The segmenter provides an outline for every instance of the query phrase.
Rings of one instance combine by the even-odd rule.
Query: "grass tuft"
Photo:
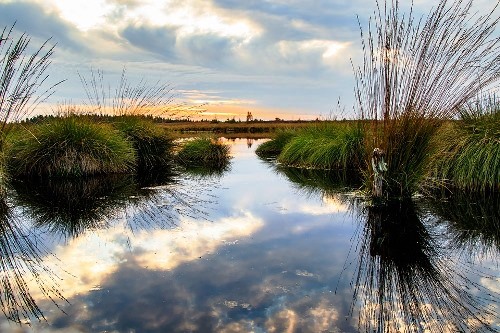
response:
[[[405,14],[401,12],[398,1],[386,1],[381,5],[377,3],[377,10],[369,25],[367,35],[361,34],[364,57],[363,66],[354,69],[356,84],[356,96],[360,118],[370,120],[371,128],[366,143],[367,147],[365,181],[367,189],[372,189],[373,173],[371,165],[371,154],[376,147],[382,149],[385,153],[388,170],[385,175],[386,182],[384,186],[387,197],[408,197],[417,191],[427,172],[427,165],[433,152],[432,137],[443,120],[455,117],[462,106],[483,91],[487,91],[498,83],[500,66],[500,39],[494,37],[498,20],[498,3],[484,16],[475,15],[472,9],[472,1],[451,1],[441,0],[427,16],[416,20],[412,12]]]
[[[222,141],[209,138],[194,138],[196,139],[186,141],[182,144],[179,151],[177,152],[176,159],[179,164],[189,167],[202,167],[225,168],[229,164],[230,156],[230,150],[229,146],[221,142]]]
[[[32,127],[29,131],[18,131],[9,137],[6,157],[9,171],[13,177],[23,176],[38,177],[73,177],[100,174],[129,172],[133,169],[135,161],[135,153],[133,147],[122,134],[109,125],[92,123],[81,118],[71,116],[63,118],[55,118],[46,123]]]
[[[276,157],[281,153],[283,149],[290,141],[296,134],[293,130],[281,130],[283,131],[278,131],[273,139],[265,142],[259,145],[255,151],[258,156],[263,157]]]
[[[133,116],[124,116],[114,118],[113,123],[114,127],[121,131],[133,145],[137,157],[136,168],[138,172],[147,171],[164,167],[170,164],[172,160],[172,153],[174,146],[174,141],[167,131],[156,124],[154,122],[143,117]]]
[[[478,191],[500,191],[500,101],[493,96],[484,101],[466,105],[461,111],[461,120],[445,125],[436,138],[437,151],[432,164],[431,177],[440,181],[444,180],[447,186]]]
[[[290,166],[320,169],[355,170],[359,168],[364,155],[364,150],[363,146],[364,136],[361,127],[354,124],[341,124],[331,125],[315,126],[298,131],[289,141],[284,147],[278,157],[278,162]]]

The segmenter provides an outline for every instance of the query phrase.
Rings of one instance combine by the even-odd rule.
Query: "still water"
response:
[[[466,195],[434,200],[417,198],[411,202],[398,202],[385,209],[368,208],[351,190],[356,184],[325,173],[281,168],[272,162],[259,159],[253,152],[260,141],[230,140],[233,158],[228,170],[167,172],[142,179],[125,176],[98,178],[83,182],[12,183],[0,210],[0,241],[2,280],[0,287],[1,308],[0,332],[356,332],[361,331],[400,332],[475,332],[500,331],[499,197],[473,198]]]

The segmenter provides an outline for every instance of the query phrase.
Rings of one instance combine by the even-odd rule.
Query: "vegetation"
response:
[[[498,82],[500,39],[491,37],[500,18],[495,13],[496,6],[485,16],[473,16],[472,1],[454,1],[450,4],[442,0],[424,20],[415,20],[412,13],[405,15],[400,12],[398,1],[392,2],[387,1],[376,11],[375,22],[371,22],[366,36],[361,32],[364,59],[362,67],[355,69],[356,93],[360,118],[370,120],[370,135],[366,135],[365,181],[367,190],[372,188],[374,172],[371,165],[371,152],[377,147],[384,151],[388,169],[384,177],[385,196],[394,197],[409,196],[416,192],[425,176],[432,151],[432,138],[444,119],[452,119],[464,104],[480,92],[493,86]]]
[[[481,191],[500,190],[500,102],[493,96],[483,101],[479,101],[473,104],[469,104],[461,110],[461,121],[457,121],[447,124],[436,137],[437,151],[433,159],[431,174],[432,180],[440,182],[444,180],[446,186],[464,189]]]
[[[293,130],[289,129],[287,130],[282,130],[277,132],[273,139],[265,142],[259,145],[256,150],[256,154],[262,157],[275,157],[279,155],[287,144],[291,141],[293,137],[298,134]]]
[[[278,157],[278,162],[291,166],[296,166],[320,169],[355,170],[359,169],[360,163],[363,159],[364,154],[363,145],[363,132],[360,126],[353,125],[333,125],[328,126],[315,126],[302,130],[287,143]]]
[[[35,126],[29,129],[17,131],[10,136],[6,153],[8,168],[13,177],[25,176],[52,177],[66,177],[90,175],[108,173],[120,173],[133,171],[135,160],[135,152],[129,141],[120,133],[109,125],[92,123],[84,119],[72,116],[55,119],[44,124]]]
[[[5,27],[0,33],[0,148],[2,148],[4,139],[11,127],[10,124],[26,117],[42,102],[53,93],[53,88],[58,84],[50,86],[40,94],[36,92],[44,85],[48,78],[45,73],[50,64],[50,58],[53,53],[54,46],[50,47],[48,45],[49,39],[45,42],[30,55],[26,54],[30,48],[30,38],[25,33],[16,38],[13,33],[14,25],[8,29]]]
[[[193,167],[204,167],[223,168],[228,165],[230,158],[230,148],[219,140],[206,137],[201,137],[185,141],[181,146],[176,156],[177,162],[184,166]]]
[[[119,130],[124,133],[128,140],[132,143],[135,150],[137,159],[136,166],[136,170],[140,172],[161,168],[171,163],[172,159],[172,151],[174,147],[173,139],[166,130],[146,118],[135,116],[124,116],[114,118],[113,125]]]

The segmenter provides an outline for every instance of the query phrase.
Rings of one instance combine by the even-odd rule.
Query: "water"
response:
[[[14,183],[3,206],[0,246],[2,257],[2,280],[1,297],[5,314],[0,321],[0,332],[309,332],[406,331],[498,331],[500,326],[498,302],[500,298],[499,255],[499,199],[461,198],[434,201],[421,199],[395,204],[387,210],[368,208],[346,189],[356,185],[331,175],[276,167],[274,163],[261,160],[255,155],[252,140],[229,141],[234,156],[229,170],[217,172],[168,173],[160,178],[138,179],[128,176],[95,179],[89,182]]]

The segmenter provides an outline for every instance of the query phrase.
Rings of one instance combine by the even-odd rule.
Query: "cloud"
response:
[[[177,62],[176,43],[176,30],[165,27],[160,28],[156,27],[140,26],[128,26],[121,32],[121,36],[133,45],[137,47],[159,55],[163,58],[172,62]]]
[[[86,50],[85,45],[79,42],[78,33],[70,24],[61,20],[56,13],[48,13],[41,7],[36,4],[21,2],[0,3],[0,21],[9,26],[15,23],[15,30],[21,32],[26,32],[29,36],[44,40],[51,38],[53,43],[57,43],[59,48],[67,48],[78,52],[82,52]]]

